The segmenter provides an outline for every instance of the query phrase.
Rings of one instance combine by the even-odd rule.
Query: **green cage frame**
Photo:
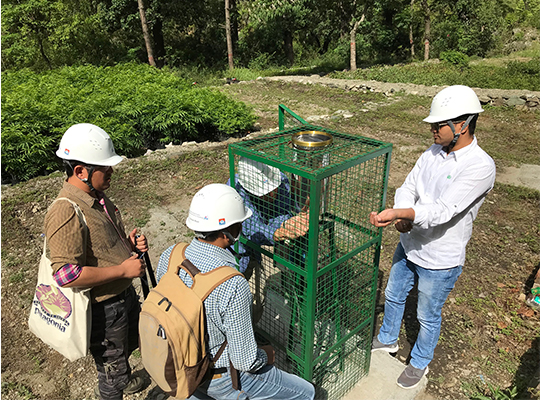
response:
[[[283,105],[279,105],[279,132],[229,145],[229,165],[231,186],[236,187],[236,167],[238,157],[244,157],[277,168],[282,172],[307,179],[309,183],[309,229],[307,235],[307,250],[305,254],[305,264],[301,265],[242,236],[240,240],[244,245],[277,263],[291,272],[294,282],[286,282],[286,289],[300,287],[299,294],[284,294],[287,298],[302,303],[291,306],[291,325],[300,317],[294,313],[301,313],[305,326],[297,334],[299,328],[295,327],[297,339],[294,345],[277,344],[276,348],[284,352],[286,359],[295,366],[292,371],[328,392],[326,398],[339,398],[352,388],[358,379],[368,374],[369,369],[371,342],[374,320],[375,302],[382,233],[382,229],[349,220],[329,210],[325,210],[321,194],[329,178],[378,159],[380,167],[374,171],[379,175],[375,189],[370,188],[370,199],[376,208],[371,211],[381,211],[385,208],[392,144],[368,138],[341,133],[308,123]],[[350,267],[346,264],[359,257],[367,258],[365,275],[368,279],[365,292],[369,292],[363,316],[356,326],[343,329],[341,321],[342,315],[334,309],[343,306],[335,299],[344,283],[340,281],[340,271]],[[291,135],[307,130],[320,131],[331,134],[337,141],[334,147],[306,153],[307,162],[300,162],[290,142]],[[317,381],[320,369],[344,370],[351,347],[361,347],[363,360],[356,379],[347,379],[332,386],[324,377]],[[339,339],[320,351],[316,351],[321,335],[316,335],[317,311],[324,296],[328,298],[324,303],[329,308],[323,312],[332,314],[333,334]],[[337,223],[358,234],[363,240],[356,246],[340,253],[336,249],[334,227]],[[329,252],[321,266],[320,248],[321,232],[327,232]],[[262,327],[256,327],[259,333],[274,344],[280,341]],[[308,160],[320,160],[323,154],[330,154],[334,159],[326,165]],[[291,129],[285,129],[285,118],[293,118],[297,126]],[[354,311],[356,299],[339,299],[341,303],[346,301]],[[321,279],[329,283],[328,287],[321,286]]]

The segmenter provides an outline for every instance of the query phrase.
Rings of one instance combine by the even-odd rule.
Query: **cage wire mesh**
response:
[[[317,388],[317,399],[339,399],[368,373],[377,282],[377,275],[382,230],[369,224],[369,212],[382,209],[385,203],[391,145],[372,139],[344,134],[318,127],[304,125],[297,128],[230,145],[229,152],[231,183],[238,190],[254,213],[253,217],[244,222],[239,252],[249,259],[248,277],[254,297],[253,317],[259,340],[270,342],[276,349],[276,366],[313,382]],[[332,136],[331,145],[304,150],[293,145],[291,138],[307,130],[312,130]],[[282,240],[273,240],[273,232],[284,225],[291,232],[303,232],[301,224],[308,223],[307,234]],[[266,168],[266,175],[248,174],[241,166],[247,163]]]

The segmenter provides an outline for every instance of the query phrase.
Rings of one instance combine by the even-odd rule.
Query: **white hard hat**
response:
[[[228,227],[236,223],[243,222],[252,215],[252,211],[244,205],[244,201],[235,189],[227,185],[216,183],[205,186],[196,193],[192,200],[186,222],[187,227],[192,230],[198,232],[214,232]]]
[[[57,151],[57,156],[65,160],[76,160],[90,165],[105,166],[113,166],[122,161],[122,157],[116,154],[114,148],[112,141],[108,134],[102,129],[92,124],[85,123],[81,123],[72,126],[64,133]]]
[[[238,181],[247,191],[257,196],[262,196],[276,189],[281,183],[281,175],[279,169],[254,160],[242,157],[239,161],[238,168]]]
[[[422,121],[432,123],[446,121],[450,121],[460,116],[467,114],[477,114],[484,111],[477,96],[473,90],[469,87],[461,85],[454,85],[441,90],[433,99],[431,104],[430,115]]]

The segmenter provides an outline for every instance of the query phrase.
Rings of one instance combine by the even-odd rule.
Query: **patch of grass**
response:
[[[30,388],[22,383],[18,382],[7,382],[3,381],[1,385],[1,393],[6,396],[14,392],[21,398],[25,400],[29,400],[38,398],[32,393]]]
[[[468,386],[466,390],[468,394],[469,399],[474,400],[511,400],[517,397],[518,393],[518,390],[516,386],[511,387],[507,389],[501,389],[499,386],[493,385],[488,382],[481,384],[477,382],[477,383]]]
[[[19,283],[24,281],[25,275],[25,271],[23,270],[21,270],[9,276],[9,282],[12,283]]]

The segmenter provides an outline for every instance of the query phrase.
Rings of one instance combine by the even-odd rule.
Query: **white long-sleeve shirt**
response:
[[[415,215],[412,231],[401,234],[401,241],[408,259],[421,267],[429,269],[444,269],[463,265],[465,260],[465,249],[472,233],[472,225],[487,193],[493,188],[496,170],[493,159],[479,147],[475,137],[470,145],[449,154],[442,150],[442,145],[433,145],[423,153],[401,187],[396,191],[394,208],[413,208]]]

